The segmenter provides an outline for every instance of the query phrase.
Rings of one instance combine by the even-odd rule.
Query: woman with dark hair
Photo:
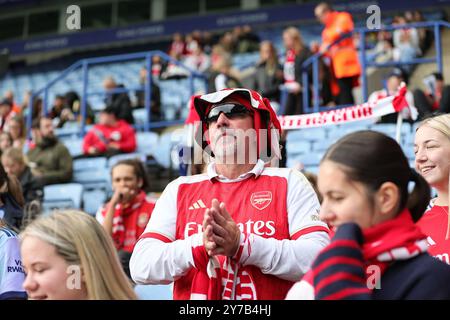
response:
[[[8,176],[3,166],[0,164],[0,218],[5,222],[8,227],[16,231],[20,230],[22,223],[24,200],[20,183],[16,177],[12,176]]]
[[[450,286],[442,284],[450,283],[450,267],[427,254],[427,244],[426,237],[415,223],[420,219],[428,204],[430,197],[430,189],[426,181],[414,170],[409,167],[408,160],[395,140],[383,134],[372,131],[358,131],[342,138],[328,150],[320,164],[318,179],[318,188],[323,198],[321,206],[320,218],[329,224],[335,234],[330,244],[318,255],[309,273],[288,292],[287,299],[372,299],[376,300],[393,299],[450,299]],[[414,189],[409,193],[408,187],[409,182],[414,182]]]
[[[146,194],[149,190],[149,185],[146,172],[142,162],[136,159],[129,159],[120,161],[112,167],[111,173],[112,187],[114,193],[110,200],[97,212],[96,218],[112,238],[119,255],[122,265],[126,274],[130,277],[129,265],[129,261],[135,245],[140,236],[143,232],[150,218],[155,204],[154,200],[148,198]]]

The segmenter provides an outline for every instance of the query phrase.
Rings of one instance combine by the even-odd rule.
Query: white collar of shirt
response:
[[[255,165],[252,170],[241,175],[238,178],[234,179],[230,179],[222,175],[219,175],[216,170],[215,163],[213,162],[210,163],[207,168],[207,174],[211,182],[214,178],[215,179],[221,182],[236,182],[244,180],[252,176],[256,177],[260,176],[264,169],[265,165],[264,161],[260,159],[259,159]]]

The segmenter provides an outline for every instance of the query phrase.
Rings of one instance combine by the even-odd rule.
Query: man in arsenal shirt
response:
[[[279,139],[281,127],[268,100],[255,91],[239,89],[227,89],[193,98],[192,102],[200,118],[204,138],[200,142],[206,152],[211,151],[214,160],[209,164],[206,173],[177,179],[168,185],[157,202],[151,218],[143,234],[134,249],[130,262],[131,275],[135,282],[143,284],[161,284],[174,282],[174,299],[283,299],[293,283],[307,271],[320,250],[329,243],[328,228],[318,217],[319,203],[316,194],[307,179],[296,170],[270,167],[268,162],[280,156]]]

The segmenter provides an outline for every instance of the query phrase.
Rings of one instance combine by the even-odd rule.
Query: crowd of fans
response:
[[[262,288],[271,288],[267,274],[276,278],[280,286],[276,298],[284,298],[292,285],[306,275],[288,294],[288,298],[330,298],[332,289],[320,283],[322,278],[336,278],[341,272],[339,268],[319,272],[321,263],[333,258],[319,252],[328,245],[329,237],[336,233],[334,240],[345,239],[356,242],[367,259],[362,236],[385,221],[406,223],[411,228],[402,232],[414,234],[413,240],[390,245],[378,253],[404,246],[420,248],[419,258],[443,279],[450,277],[448,267],[428,260],[423,247],[424,235],[433,235],[430,253],[449,263],[448,235],[450,227],[435,235],[434,225],[450,226],[437,211],[448,213],[449,162],[450,156],[450,89],[439,72],[424,78],[426,91],[416,88],[405,96],[411,108],[402,114],[406,120],[424,119],[437,111],[446,114],[423,122],[416,133],[416,173],[412,173],[402,152],[392,139],[370,133],[344,137],[326,153],[321,165],[321,173],[313,189],[307,182],[308,195],[289,191],[289,187],[280,191],[291,202],[282,208],[295,207],[295,197],[306,197],[311,205],[310,221],[292,214],[286,217],[286,224],[275,228],[284,228],[294,222],[304,229],[330,226],[313,241],[297,229],[295,235],[304,242],[291,243],[284,252],[276,252],[276,246],[265,246],[263,241],[238,231],[231,212],[212,199],[206,204],[198,199],[198,183],[208,183],[215,178],[224,185],[231,181],[242,184],[249,176],[264,177],[262,164],[235,175],[241,169],[209,166],[206,178],[187,184],[194,189],[188,198],[182,198],[183,183],[170,184],[162,202],[155,203],[146,196],[149,191],[145,166],[139,160],[123,160],[114,165],[111,171],[112,196],[98,211],[95,219],[81,212],[67,211],[36,218],[40,214],[44,185],[72,182],[73,159],[65,145],[57,137],[55,129],[81,120],[81,98],[74,90],[57,96],[47,116],[41,116],[42,100],[33,101],[31,140],[27,141],[24,119],[28,106],[29,92],[21,107],[15,103],[13,92],[7,91],[0,103],[0,263],[11,263],[1,254],[19,258],[21,249],[23,264],[6,276],[0,264],[0,277],[14,278],[5,286],[5,279],[0,278],[0,298],[27,298],[44,299],[136,299],[131,279],[145,284],[164,283],[180,279],[177,297],[218,297],[201,286],[213,285],[205,270],[210,263],[217,269],[214,252],[227,255],[226,265],[229,269],[237,266],[236,262],[253,266],[240,273],[241,280],[251,272],[260,282],[249,296],[260,297]],[[249,26],[237,27],[217,38],[208,32],[195,31],[189,35],[175,34],[167,54],[190,69],[208,75],[209,92],[241,87],[254,90],[271,101],[261,108],[271,116],[255,120],[255,112],[241,95],[232,94],[212,103],[207,95],[197,97],[196,109],[205,126],[220,131],[220,127],[238,129],[268,119],[276,124],[275,114],[294,115],[304,113],[303,95],[312,89],[302,87],[302,64],[316,52],[322,53],[319,72],[321,103],[329,106],[354,104],[353,90],[361,74],[357,51],[358,39],[351,37],[336,45],[333,41],[354,28],[352,15],[334,10],[326,3],[316,6],[315,15],[324,26],[321,43],[304,44],[299,28],[289,27],[283,31],[284,57],[280,56],[272,42],[260,39]],[[97,116],[87,104],[86,124],[93,124],[83,139],[83,157],[108,157],[137,150],[133,110],[145,106],[144,91],[136,91],[136,99],[131,99],[125,87],[111,76],[104,79],[105,107]],[[374,52],[378,61],[391,60],[405,62],[424,54],[430,45],[430,34],[424,29],[409,28],[388,32],[379,32]],[[174,63],[153,55],[151,75],[151,121],[163,120],[159,81],[187,77],[186,70]],[[370,198],[359,204],[366,215],[358,215],[348,207],[331,209],[330,204],[350,188],[343,182],[347,176],[364,190],[370,190]],[[387,76],[383,89],[372,93],[368,101],[394,95],[402,82],[407,82],[413,68],[409,65],[402,65]],[[190,223],[186,218],[177,216],[184,210],[192,210],[207,208],[207,215],[197,219],[204,232],[203,240],[181,232],[177,223]],[[372,296],[370,290],[347,291],[349,298],[417,298],[416,291],[431,285],[426,281],[401,296],[391,295]],[[258,51],[260,55],[259,62],[244,72],[233,67],[233,55]],[[285,265],[271,266],[267,259],[276,254],[285,259],[299,247],[310,255],[307,261],[291,261]],[[79,265],[86,272],[80,287],[66,288],[67,268],[72,265]],[[420,14],[408,12],[392,21],[397,25],[423,20]],[[263,266],[242,255],[243,248],[250,248],[250,241]],[[409,203],[407,185],[410,180],[422,188],[411,196],[415,203]],[[450,298],[448,291],[432,286],[433,298]],[[372,170],[376,175],[391,179],[372,185],[367,172]],[[429,185],[439,191],[427,210],[423,204],[429,202]],[[307,180],[302,176],[286,178],[290,184],[303,185]],[[160,268],[156,272],[143,265],[153,255],[159,256],[152,264]],[[141,86],[147,86],[148,70],[142,68],[139,76]],[[165,229],[170,225],[177,234],[158,234],[152,227]],[[375,149],[359,154],[354,152],[372,141]],[[401,276],[418,262],[411,254]],[[132,252],[144,232],[149,239],[141,242],[141,253]],[[261,190],[260,199],[272,201],[272,193]],[[398,168],[385,167],[381,160],[401,163]],[[255,223],[253,230],[272,229],[271,221],[265,226]],[[214,196],[218,185],[210,189],[205,186],[204,195]],[[346,199],[356,207],[355,200],[362,200],[353,194],[347,194]],[[382,156],[390,150],[397,155],[394,160]],[[280,239],[291,240],[290,230],[285,230]],[[259,211],[253,192],[248,201]],[[367,170],[350,161],[349,156],[367,166]],[[230,197],[226,208],[239,209]],[[376,194],[386,194],[385,202],[376,200]],[[386,210],[366,209],[375,203]],[[135,254],[135,275],[129,268]],[[233,189],[228,195],[234,199],[239,191]],[[47,270],[53,270],[55,276],[41,275]],[[244,287],[240,287],[240,298],[246,295]],[[341,288],[346,289],[345,280],[339,279]],[[283,146],[285,135],[281,133],[279,143]],[[262,184],[252,181],[251,190]],[[335,190],[329,190],[332,184],[340,181]],[[265,181],[270,188],[280,185]],[[284,169],[274,174],[284,177]],[[382,269],[385,261],[375,261]],[[176,245],[171,244],[176,239],[184,240]],[[396,121],[385,116],[383,122]],[[194,257],[185,257],[187,249]],[[363,276],[357,283],[366,283]],[[155,208],[156,218],[150,219]],[[307,243],[315,248],[305,249]],[[20,247],[17,235],[20,231]]]

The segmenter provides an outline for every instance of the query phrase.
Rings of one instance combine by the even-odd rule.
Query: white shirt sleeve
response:
[[[169,184],[157,201],[151,217],[143,234],[134,249],[130,261],[130,270],[132,278],[137,284],[167,284],[186,274],[194,265],[192,253],[192,247],[202,243],[202,234],[195,234],[183,240],[175,240],[176,232],[177,202],[178,187],[180,183],[180,178]]]
[[[0,282],[0,299],[4,299],[21,297],[25,297],[25,291],[23,287],[23,283],[25,279],[20,252],[19,240],[15,237],[7,237],[2,244],[0,258],[0,270],[2,270]]]
[[[302,280],[294,284],[288,292],[286,297],[285,300],[314,300],[315,297],[314,292],[314,287],[306,281]]]
[[[289,177],[288,184],[287,206],[288,214],[289,228],[291,239],[279,240],[272,238],[265,238],[252,234],[248,236],[248,240],[244,242],[244,247],[239,261],[245,265],[254,265],[260,268],[263,273],[274,275],[286,280],[297,281],[309,270],[312,263],[322,248],[329,244],[328,228],[326,224],[319,220],[319,202],[313,188],[304,176],[296,170],[291,170]],[[243,241],[243,235],[241,235],[241,241]]]

